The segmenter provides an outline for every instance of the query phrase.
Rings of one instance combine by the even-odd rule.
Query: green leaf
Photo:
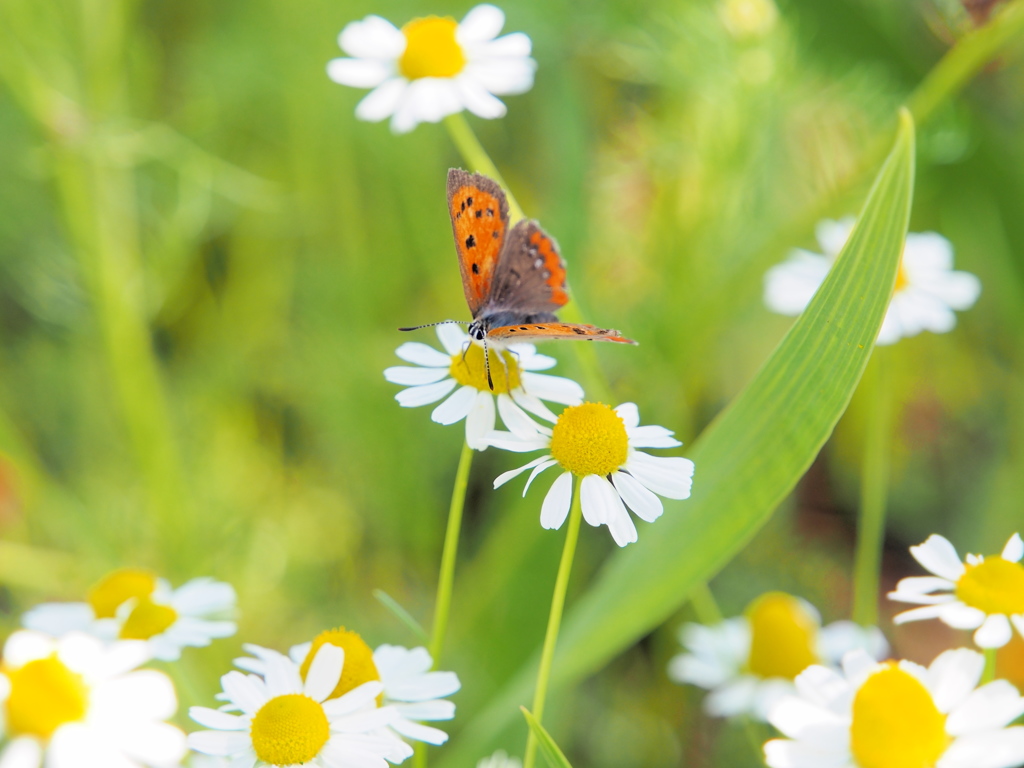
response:
[[[377,600],[408,628],[418,641],[425,646],[429,644],[429,637],[426,632],[416,619],[396,600],[383,590],[379,589],[375,589],[372,594]]]
[[[534,735],[549,767],[554,768],[573,768],[564,754],[542,724],[524,707],[520,707],[527,724]]]
[[[640,541],[615,554],[567,616],[553,667],[552,688],[566,685],[600,669],[610,659],[669,618],[684,603],[692,590],[712,577],[754,536],[812,463],[845,410],[867,364],[893,291],[908,223],[914,175],[914,126],[909,111],[902,111],[896,141],[871,190],[850,238],[818,293],[752,381],[700,436],[690,455],[696,466],[692,498],[684,502],[667,502],[664,517],[640,535]],[[445,765],[462,765],[483,749],[508,725],[516,706],[527,700],[534,686],[536,655],[464,730],[457,746],[445,755]]]

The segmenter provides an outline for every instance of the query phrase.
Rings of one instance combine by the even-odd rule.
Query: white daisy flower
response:
[[[196,578],[173,590],[166,580],[142,569],[121,569],[111,573],[90,590],[87,603],[48,603],[37,606],[23,615],[22,622],[26,628],[58,637],[72,631],[82,631],[105,640],[146,640],[152,657],[164,661],[174,661],[180,658],[182,647],[206,647],[213,639],[228,637],[236,633],[236,622],[227,619],[235,610],[236,594],[231,585],[208,578]]]
[[[304,681],[297,664],[284,655],[262,649],[264,676],[231,671],[221,678],[225,706],[220,709],[190,707],[191,718],[209,729],[189,734],[188,743],[193,750],[206,754],[231,758],[231,768],[251,768],[255,765],[284,766],[306,765],[312,768],[385,768],[388,762],[400,763],[412,754],[412,750],[387,728],[398,715],[392,707],[377,707],[377,698],[382,690],[381,682],[371,681],[358,685],[339,697],[331,698],[348,665],[344,649],[328,644],[320,648],[308,666]]]
[[[493,391],[488,383],[482,346],[470,342],[469,336],[455,324],[441,324],[436,330],[444,352],[419,342],[405,342],[395,351],[398,357],[419,367],[397,366],[386,369],[384,375],[389,382],[409,387],[395,396],[402,407],[419,407],[446,398],[430,414],[433,421],[447,426],[466,419],[466,440],[470,447],[481,451],[488,447],[484,437],[495,428],[495,404],[506,424],[523,419],[522,409],[552,421],[556,418],[542,401],[571,405],[581,403],[584,390],[575,382],[566,378],[537,373],[557,364],[553,358],[538,353],[532,344],[513,344],[505,350],[489,349],[488,354]]]
[[[511,432],[492,432],[487,438],[488,444],[510,451],[523,452],[546,449],[549,453],[498,477],[494,482],[495,489],[527,470],[532,470],[523,492],[524,496],[535,477],[548,468],[559,465],[563,471],[553,483],[541,506],[541,526],[547,529],[559,529],[569,513],[573,489],[572,475],[579,477],[583,518],[592,526],[607,525],[616,544],[624,546],[637,540],[637,531],[626,507],[643,520],[652,522],[662,515],[663,507],[658,495],[673,499],[689,498],[694,467],[692,461],[679,457],[658,457],[642,452],[637,448],[670,448],[682,445],[669,430],[659,426],[640,426],[637,405],[627,402],[614,409],[602,403],[584,403],[566,408],[551,428],[539,425],[523,413],[502,415]]]
[[[1010,683],[1000,679],[977,688],[985,665],[983,655],[965,648],[940,654],[928,668],[906,661],[877,663],[862,651],[851,652],[843,659],[843,674],[822,666],[811,666],[796,678],[797,695],[783,698],[770,712],[769,721],[788,738],[771,740],[764,747],[769,768],[1008,768],[1024,763],[1024,727],[1006,727],[1024,712],[1024,700]]]
[[[79,766],[115,766],[122,768],[176,765],[186,754],[185,734],[165,720],[173,716],[178,706],[172,681],[164,674],[153,670],[135,670],[149,658],[145,642],[123,641],[107,645],[98,639],[82,633],[70,633],[57,640],[42,633],[24,630],[13,633],[4,646],[0,677],[0,764],[5,768],[75,768]]]
[[[1001,554],[989,557],[968,554],[965,563],[961,561],[953,545],[942,536],[933,534],[923,544],[909,548],[915,559],[935,576],[903,578],[888,596],[894,600],[922,605],[899,614],[893,618],[897,624],[918,620],[937,618],[955,629],[975,629],[974,642],[981,648],[1000,648],[1010,641],[1014,627],[1024,637],[1024,566],[1020,562],[1024,553],[1024,542],[1016,532],[1006,544]]]
[[[680,642],[686,650],[671,660],[667,673],[674,682],[691,684],[711,691],[704,700],[705,711],[712,716],[723,717],[749,716],[764,722],[773,705],[784,696],[795,692],[793,679],[811,664],[837,665],[846,652],[857,649],[867,651],[873,658],[882,659],[889,650],[883,634],[875,627],[866,628],[849,621],[837,621],[823,628],[817,610],[806,601],[782,592],[770,592],[760,596],[749,605],[743,616],[728,619],[713,627],[691,623],[681,627]]]
[[[956,323],[955,311],[968,310],[977,300],[981,290],[980,282],[974,274],[953,270],[953,249],[950,242],[936,232],[907,233],[904,249],[893,296],[876,341],[880,345],[887,345],[922,332],[944,333],[953,329]],[[853,228],[856,219],[848,217],[840,221],[827,220],[818,224],[816,235],[824,255],[796,248],[788,260],[769,269],[765,276],[764,300],[767,307],[777,313],[792,316],[802,313],[825,278]]]
[[[503,750],[499,750],[489,757],[481,759],[477,764],[475,768],[522,768],[522,763],[517,757],[511,757]]]
[[[428,651],[421,647],[409,649],[400,646],[382,645],[372,652],[358,633],[341,628],[321,633],[313,642],[293,646],[289,652],[290,658],[302,668],[304,675],[313,651],[325,644],[332,644],[344,649],[351,664],[355,664],[359,671],[357,675],[354,668],[352,679],[343,679],[333,695],[339,695],[359,683],[374,679],[383,685],[382,706],[389,706],[398,714],[389,727],[406,738],[437,745],[445,743],[449,737],[446,732],[422,723],[453,719],[456,705],[444,698],[457,692],[462,685],[454,672],[432,671],[433,661]],[[236,666],[260,674],[264,667],[266,650],[246,644],[245,649],[254,654],[256,658],[244,657],[236,660]]]
[[[495,6],[485,4],[472,8],[460,24],[450,17],[431,16],[412,20],[399,29],[383,18],[373,15],[347,25],[339,36],[339,45],[351,58],[336,58],[327,65],[328,76],[335,82],[352,87],[373,89],[356,107],[356,118],[376,122],[391,116],[391,129],[397,133],[408,132],[421,122],[437,122],[449,115],[467,109],[479,117],[490,119],[504,117],[507,108],[495,95],[523,94],[532,87],[536,64],[530,56],[532,43],[527,35],[518,33],[498,37],[505,20],[504,13]]]

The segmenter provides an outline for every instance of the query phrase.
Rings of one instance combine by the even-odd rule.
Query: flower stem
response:
[[[502,176],[471,128],[464,114],[460,112],[444,117],[444,122],[451,138],[467,164],[475,171],[487,175],[499,184],[505,192],[509,204],[510,216],[512,224],[526,216]]]
[[[456,559],[469,473],[473,456],[473,449],[464,442],[457,470],[451,499],[437,590],[430,651],[435,670],[439,665],[450,609]]]
[[[709,626],[720,624],[724,618],[717,602],[707,583],[702,581],[692,589],[690,595],[690,601],[697,619],[702,624]]]
[[[539,724],[542,720],[552,663],[564,607],[565,599],[577,543],[581,520],[581,478],[575,478],[575,485],[564,547],[556,579],[549,617],[540,663],[532,708],[532,713]],[[531,729],[528,739],[523,764],[524,768],[534,768],[536,759],[537,741]]]
[[[861,503],[854,569],[854,591],[852,619],[863,626],[876,625],[878,618],[878,596],[888,488],[892,408],[892,403],[885,356],[876,349],[872,365],[871,375],[868,382],[869,410],[865,432],[861,482]]]
[[[994,680],[996,676],[997,648],[985,648],[984,653],[985,664],[980,684],[982,685],[986,684]]]

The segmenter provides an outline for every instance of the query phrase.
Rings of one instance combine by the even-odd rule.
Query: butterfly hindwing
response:
[[[566,278],[566,269],[555,242],[535,221],[524,220],[516,223],[507,238],[493,275],[493,285],[484,312],[508,310],[531,314],[556,310],[569,302]]]
[[[630,344],[636,344],[636,342],[623,336],[619,330],[601,328],[591,325],[555,322],[545,323],[524,323],[516,325],[508,325],[490,329],[487,334],[487,339],[501,343],[510,344],[520,342],[535,342],[558,339],[592,341],[605,341]]]
[[[448,205],[465,294],[471,313],[475,317],[491,295],[495,274],[506,238],[509,222],[508,205],[505,194],[493,180],[479,174],[471,174],[458,169],[451,169],[448,174],[447,189]]]

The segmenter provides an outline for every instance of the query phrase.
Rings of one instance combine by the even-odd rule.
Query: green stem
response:
[[[473,131],[464,114],[460,112],[448,116],[443,120],[454,143],[466,162],[472,170],[488,176],[498,183],[505,191],[509,205],[512,224],[526,216],[495,165]]]
[[[690,601],[699,623],[709,626],[713,626],[721,623],[724,618],[716,600],[707,583],[701,582],[693,588],[690,594]]]
[[[430,650],[435,670],[439,665],[449,616],[458,546],[469,474],[473,456],[473,449],[464,442],[456,474],[450,505],[435,604],[435,610]]]
[[[864,626],[876,625],[878,618],[878,593],[888,491],[892,404],[885,356],[876,349],[872,363],[872,375],[868,382],[869,410],[865,433],[861,483],[861,506],[854,569],[854,592],[852,616],[854,621]]]
[[[985,664],[984,669],[980,683],[982,685],[986,684],[994,680],[996,676],[997,653],[998,649],[994,648],[986,648],[984,651]]]
[[[532,709],[533,716],[541,724],[545,704],[553,659],[563,613],[565,599],[578,539],[581,519],[581,478],[574,478],[575,485],[564,547],[557,575],[541,657]],[[536,759],[537,741],[531,729],[528,739],[523,764],[524,768],[534,768]]]

